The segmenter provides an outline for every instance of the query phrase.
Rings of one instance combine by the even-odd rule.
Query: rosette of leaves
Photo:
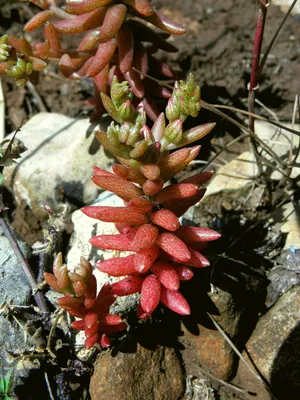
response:
[[[24,86],[28,80],[35,84],[39,81],[39,73],[48,65],[44,60],[48,58],[50,45],[47,41],[43,43],[38,47],[34,47],[23,37],[19,38],[12,36],[5,35],[0,38],[0,75],[6,75],[14,79],[17,86]]]
[[[22,85],[31,73],[30,66],[20,63],[19,59],[27,61],[26,57],[38,56],[42,52],[41,60],[50,59],[58,59],[58,67],[62,74],[73,80],[79,80],[83,77],[89,77],[93,79],[95,90],[95,95],[89,102],[96,106],[95,118],[101,115],[104,111],[99,92],[108,94],[114,74],[118,76],[119,81],[125,80],[129,82],[132,91],[136,97],[144,101],[144,107],[147,114],[153,120],[157,117],[159,112],[152,99],[153,95],[157,97],[168,98],[171,94],[169,90],[151,82],[145,74],[154,74],[163,78],[174,78],[174,73],[167,64],[156,59],[154,53],[160,49],[169,52],[177,51],[176,47],[166,40],[170,34],[180,35],[185,33],[185,28],[171,21],[156,10],[148,0],[91,0],[69,1],[62,7],[54,6],[51,0],[31,0],[29,1],[43,10],[38,13],[25,25],[24,29],[27,33],[44,25],[44,31],[45,43],[32,43],[33,52],[24,52],[22,57],[10,59],[16,64],[16,70],[12,76],[7,64],[0,63],[0,74],[6,74],[14,77]],[[61,35],[74,35],[74,49],[64,49],[61,39]],[[150,24],[163,32],[151,29]]]
[[[108,283],[103,286],[97,296],[97,284],[95,276],[92,273],[92,267],[82,256],[79,264],[70,271],[62,260],[62,255],[60,252],[56,257],[53,264],[53,274],[49,273],[44,273],[44,278],[51,288],[57,292],[64,295],[58,299],[59,306],[66,310],[71,315],[77,317],[77,320],[72,323],[72,328],[84,331],[86,336],[85,345],[86,348],[91,348],[95,343],[99,343],[103,347],[108,347],[110,343],[109,335],[124,330],[127,326],[118,315],[109,313],[109,308],[115,301],[117,296],[111,293],[111,285]]]
[[[183,121],[190,115],[196,116],[200,108],[200,90],[191,75],[186,82],[182,81],[176,84],[165,112],[170,123],[166,124],[165,114],[161,114],[150,130],[145,123],[146,119],[141,105],[136,109],[132,106],[130,90],[125,82],[119,83],[114,78],[111,90],[111,99],[102,94],[104,105],[112,116],[119,124],[112,123],[107,132],[101,131],[95,133],[101,143],[120,160],[120,164],[113,166],[113,172],[108,172],[95,166],[92,180],[96,185],[117,195],[124,201],[124,207],[96,206],[87,206],[81,210],[88,216],[101,221],[114,223],[120,233],[115,235],[102,235],[91,238],[90,243],[98,248],[122,251],[129,251],[134,253],[126,257],[119,257],[97,262],[96,267],[112,276],[128,276],[122,280],[113,284],[111,288],[111,294],[122,296],[141,292],[139,307],[137,313],[140,318],[149,318],[160,302],[178,314],[186,315],[190,313],[189,305],[180,292],[180,283],[193,277],[191,268],[202,268],[208,266],[209,262],[201,253],[207,243],[220,237],[218,233],[208,228],[181,226],[179,219],[189,208],[201,200],[206,190],[200,186],[211,179],[213,171],[207,171],[190,177],[176,184],[165,185],[173,176],[184,169],[199,154],[200,146],[184,147],[210,132],[215,124],[205,124],[186,131],[182,129]],[[169,150],[181,148],[169,154]]]

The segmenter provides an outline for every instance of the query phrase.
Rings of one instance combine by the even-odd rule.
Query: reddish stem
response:
[[[261,51],[263,37],[266,17],[267,11],[267,7],[270,1],[266,0],[260,0],[259,5],[259,9],[257,18],[257,22],[254,41],[253,49],[252,64],[250,81],[249,88],[249,93],[248,104],[249,112],[254,113],[254,102],[255,98],[254,91],[258,84],[257,80],[259,71],[259,66]],[[252,132],[254,132],[254,118],[250,116],[249,119],[249,127]]]

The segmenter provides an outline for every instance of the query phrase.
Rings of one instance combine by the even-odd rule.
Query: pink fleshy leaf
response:
[[[153,9],[149,1],[147,0],[123,0],[123,1],[134,9],[140,14],[144,15],[145,16],[149,16],[153,14]]]
[[[158,228],[151,224],[145,224],[138,228],[138,230],[133,241],[133,245],[137,252],[148,248],[154,245],[156,239],[159,233]]]
[[[96,236],[90,239],[89,242],[93,245],[100,248],[105,249],[111,250],[126,251],[134,251],[134,248],[132,244],[132,240],[127,237],[127,235],[121,234],[119,235],[104,235]]]
[[[169,155],[162,160],[159,165],[161,170],[161,177],[165,182],[172,178],[172,177],[183,169],[193,160],[197,157],[202,146],[193,146],[195,147],[185,148],[181,149],[174,152]]]
[[[135,255],[130,255],[126,257],[117,257],[102,261],[100,261],[96,263],[96,267],[101,271],[106,273],[112,276],[123,276],[132,274],[136,272],[134,266],[134,261]]]
[[[121,198],[126,200],[130,200],[134,198],[142,195],[140,188],[134,184],[123,179],[115,176],[103,176],[95,175],[91,178],[95,184],[103,189],[110,191],[114,193]]]
[[[107,334],[103,334],[101,337],[101,338],[99,342],[101,346],[101,347],[105,348],[110,346],[111,342]]]
[[[162,261],[157,261],[159,262],[155,262],[151,268],[151,270],[158,278],[162,285],[168,289],[173,290],[178,290],[180,285],[179,274],[178,276],[177,270],[172,267],[169,263]]]
[[[98,8],[95,10],[85,14],[80,15],[70,19],[64,19],[54,22],[53,25],[58,33],[66,34],[70,34],[79,33],[95,28],[101,24],[106,13],[106,9],[104,8]]]
[[[104,222],[108,222],[119,223],[128,222],[132,225],[142,225],[148,223],[148,220],[146,215],[138,212],[128,207],[121,207],[99,206],[88,206],[83,208],[80,210],[88,216],[92,218],[98,219]]]
[[[172,231],[177,231],[180,225],[179,221],[177,217],[172,211],[165,209],[161,209],[151,214],[151,221],[155,224],[162,227],[167,230]]]
[[[162,186],[163,188],[164,183],[162,179],[159,179],[155,180],[148,180],[144,183],[143,188],[143,192],[148,196],[153,196],[161,192]]]
[[[185,266],[179,266],[179,264],[176,268],[176,271],[178,275],[180,280],[183,281],[187,281],[191,279],[194,275],[194,274],[191,269]]]
[[[44,30],[44,35],[45,39],[49,42],[50,46],[50,55],[53,57],[60,57],[62,54],[62,48],[58,33],[54,26],[49,22],[48,21],[45,25]]]
[[[155,10],[153,14],[151,16],[147,17],[142,16],[140,17],[144,19],[152,24],[169,33],[177,35],[181,35],[185,33],[187,33],[186,32],[185,28],[177,24],[170,20],[165,16]]]
[[[106,42],[112,39],[117,34],[121,27],[126,17],[127,7],[123,4],[116,4],[109,7],[105,15],[98,39],[102,43]]]
[[[166,208],[174,212],[174,214],[178,217],[182,216],[188,209],[200,201],[203,197],[207,189],[205,188],[200,188],[196,193],[196,194],[188,198],[180,200],[167,202],[165,205]]]
[[[164,232],[160,234],[156,240],[155,244],[160,248],[170,255],[178,260],[181,260],[181,262],[187,262],[191,257],[190,251],[183,241],[173,234],[168,232]]]
[[[166,187],[160,191],[156,197],[156,202],[160,204],[162,204],[176,200],[182,200],[193,196],[197,193],[198,189],[196,185],[191,184],[187,183],[183,183],[178,184],[173,184]]]
[[[42,11],[33,16],[25,25],[23,29],[25,32],[29,32],[40,27],[46,22],[53,16],[53,11],[49,10],[44,10],[46,11]]]
[[[134,53],[134,44],[133,37],[132,33],[129,28],[126,25],[121,28],[117,34],[118,49],[119,59],[119,67],[121,71],[123,74],[127,72],[132,66],[133,59]]]
[[[159,255],[159,251],[158,247],[154,246],[153,246],[148,249],[137,252],[135,258],[134,263],[134,267],[136,271],[140,273],[144,273],[148,271],[151,267]]]
[[[144,213],[151,212],[153,207],[153,205],[151,201],[141,197],[136,197],[138,198],[134,198],[128,203],[128,207],[131,208],[135,209],[137,211]]]
[[[222,236],[219,233],[211,229],[191,226],[181,226],[176,233],[177,236],[183,240],[188,243],[195,242],[202,242],[213,241],[218,239]]]
[[[144,277],[136,276],[131,276],[115,283],[111,285],[111,294],[113,294],[119,296],[125,296],[136,293],[140,292],[141,290]]]
[[[173,290],[169,290],[162,287],[161,295],[161,299],[160,301],[167,307],[173,311],[181,315],[190,315],[190,308],[188,303],[181,293],[179,291]]]
[[[93,77],[100,73],[101,72],[111,60],[116,50],[117,46],[117,42],[115,38],[112,39],[99,45],[93,62],[90,66],[87,72],[87,76],[89,77]]]
[[[124,74],[125,78],[128,82],[131,89],[135,96],[139,98],[143,98],[145,93],[143,84],[141,78],[132,68]]]
[[[159,303],[161,294],[161,285],[157,276],[151,274],[146,277],[143,282],[141,290],[141,294],[140,301],[142,309],[148,314],[152,314],[154,310],[155,310]]]
[[[199,186],[202,184],[206,183],[210,180],[214,173],[214,171],[210,170],[209,171],[205,171],[201,173],[197,174],[185,179],[179,183],[191,183],[196,185]]]
[[[86,0],[78,2],[72,1],[74,2],[68,2],[63,8],[66,12],[70,14],[79,15],[87,13],[95,10],[96,9],[110,4],[114,0]]]

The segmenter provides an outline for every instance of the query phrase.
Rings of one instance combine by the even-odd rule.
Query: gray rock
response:
[[[0,226],[0,277],[1,275],[0,284],[0,305],[5,301],[8,303],[12,302],[16,305],[28,305],[31,294],[31,289],[24,272],[18,260],[2,230]]]
[[[300,327],[299,323],[300,319],[300,285],[285,293],[277,302],[259,321],[246,346],[246,348],[249,358],[245,352],[245,357],[252,360],[255,366],[270,385],[272,391],[278,400],[285,399],[298,399],[300,396]],[[259,382],[241,362],[237,373],[241,386],[259,393],[260,387]],[[263,387],[259,399],[269,398],[266,393]]]
[[[39,113],[25,124],[18,136],[28,150],[23,153],[17,164],[4,168],[4,185],[13,192],[18,205],[28,205],[35,216],[40,217],[42,213],[40,206],[41,201],[47,201],[55,210],[62,202],[62,193],[71,201],[85,203],[91,202],[99,192],[99,188],[91,182],[92,166],[96,164],[105,169],[111,162],[106,155],[102,147],[96,151],[97,145],[94,136],[90,131],[92,129],[88,119],[73,119],[60,114],[46,113]]]
[[[10,368],[15,367],[16,369],[14,373],[16,383],[19,379],[19,377],[27,375],[30,369],[39,367],[36,362],[27,363],[21,362],[19,356],[33,347],[42,345],[41,331],[35,327],[29,320],[37,318],[29,314],[31,309],[22,308],[25,306],[30,306],[31,288],[20,264],[1,228],[0,229],[0,331],[0,357],[1,375],[5,374]],[[20,248],[27,257],[29,252],[29,247],[19,241]]]

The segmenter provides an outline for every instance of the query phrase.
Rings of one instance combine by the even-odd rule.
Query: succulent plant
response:
[[[150,80],[146,75],[154,73],[162,78],[174,78],[175,74],[166,63],[158,60],[154,57],[154,53],[160,49],[169,52],[177,51],[176,47],[166,40],[170,34],[182,35],[186,30],[157,11],[148,0],[85,0],[68,2],[62,7],[56,7],[51,0],[29,0],[41,9],[24,27],[25,32],[30,32],[44,25],[44,42],[33,42],[31,46],[25,38],[19,38],[3,36],[0,40],[0,75],[7,75],[15,79],[18,85],[22,86],[29,80],[36,82],[38,73],[46,66],[46,60],[57,60],[59,69],[62,74],[72,80],[79,80],[83,77],[93,78],[95,94],[88,102],[96,106],[93,118],[98,118],[104,111],[101,99],[100,93],[108,94],[114,74],[121,81],[126,80],[135,96],[143,102],[145,111],[150,118],[155,120],[159,113],[151,95],[167,98],[171,95],[169,90]],[[64,49],[61,39],[61,35],[74,35],[74,49]],[[149,23],[164,32],[160,32],[149,27]]]

